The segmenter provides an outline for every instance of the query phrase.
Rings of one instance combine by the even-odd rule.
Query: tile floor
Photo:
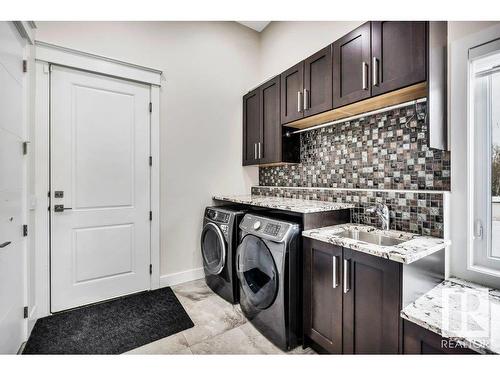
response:
[[[127,352],[127,354],[286,354],[271,343],[246,320],[238,305],[232,305],[215,294],[205,285],[204,278],[173,287],[174,292],[194,323],[194,327]],[[299,347],[288,353],[290,354],[314,354],[313,350]]]

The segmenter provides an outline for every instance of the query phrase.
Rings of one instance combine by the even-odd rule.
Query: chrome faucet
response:
[[[376,205],[368,208],[366,210],[367,213],[376,213],[379,218],[381,219],[382,223],[382,229],[385,230],[389,230],[390,219],[389,215],[389,211],[388,206],[380,203],[376,203]]]

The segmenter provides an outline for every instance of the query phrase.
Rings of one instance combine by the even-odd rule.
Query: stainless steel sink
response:
[[[398,239],[391,237],[362,231],[352,230],[347,230],[337,234],[339,237],[348,238],[381,246],[393,246],[405,242],[405,240]]]

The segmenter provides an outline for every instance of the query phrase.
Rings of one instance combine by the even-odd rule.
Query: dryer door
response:
[[[207,272],[213,275],[217,275],[220,274],[224,267],[226,259],[226,242],[222,233],[219,227],[213,223],[209,222],[204,226],[201,237],[201,248],[204,267]]]
[[[246,235],[238,248],[237,259],[238,264],[237,271],[239,281],[242,289],[251,304],[255,307],[262,310],[268,308],[274,301],[278,293],[279,284],[278,281],[278,271],[272,255],[269,249],[263,240],[253,235]]]

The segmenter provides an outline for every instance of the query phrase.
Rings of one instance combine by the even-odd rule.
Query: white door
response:
[[[25,286],[25,269],[24,256],[25,246],[22,233],[23,216],[24,165],[22,149],[22,143],[24,139],[23,110],[23,80],[22,63],[24,47],[16,29],[10,22],[0,22],[0,353],[16,353],[24,339],[26,326],[23,313]]]
[[[52,66],[51,75],[51,183],[51,311],[55,312],[128,294],[150,289],[150,171],[149,166],[150,144],[150,86],[67,68]]]

